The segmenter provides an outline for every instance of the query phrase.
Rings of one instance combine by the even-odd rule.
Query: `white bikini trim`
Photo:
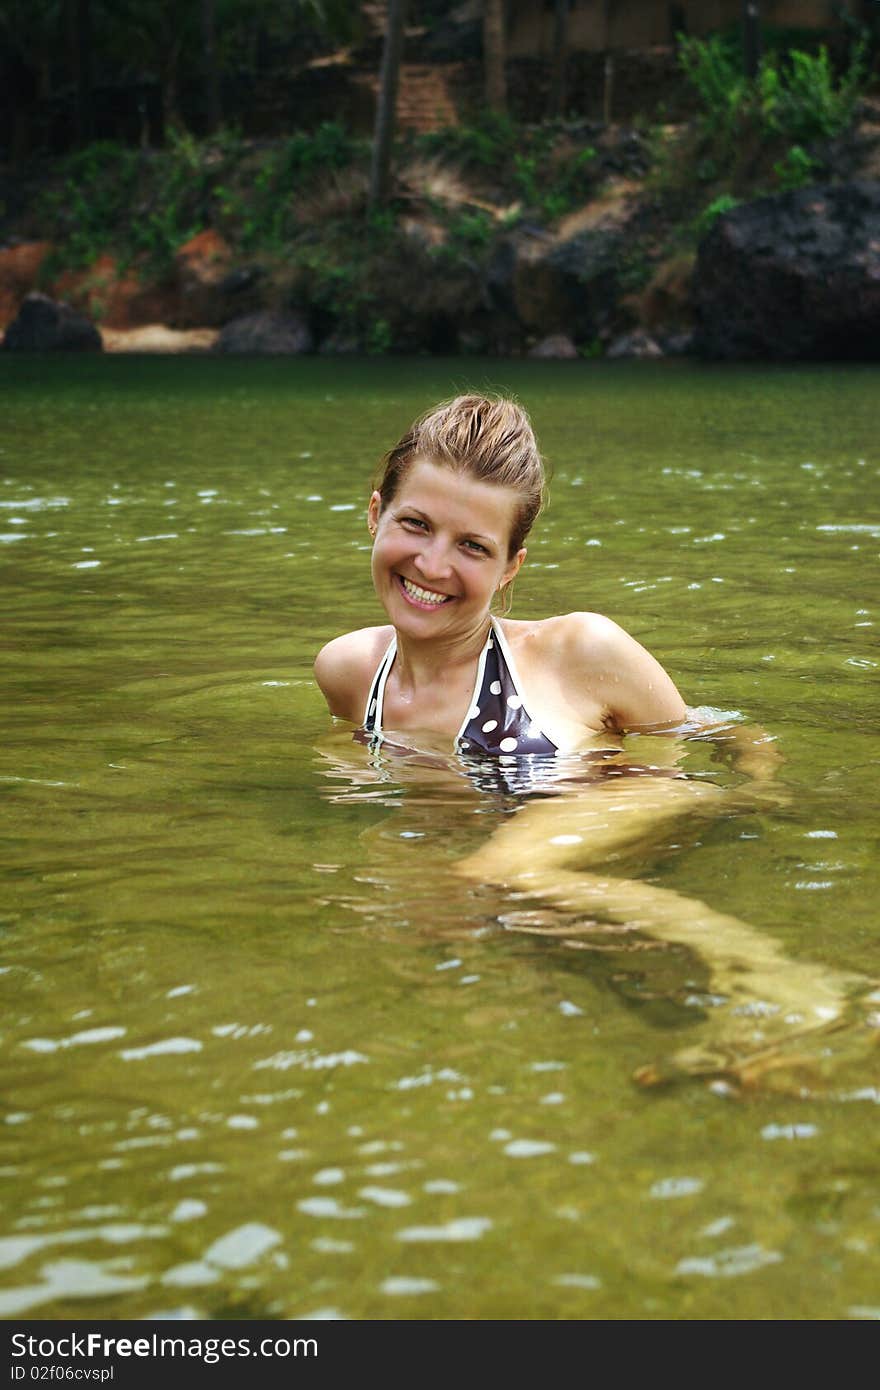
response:
[[[490,618],[493,632],[498,642],[506,663],[513,685],[520,697],[523,689],[521,679],[508,642],[498,622],[494,618]],[[529,731],[530,736],[535,737],[541,735],[555,745],[555,754],[558,755],[560,750],[560,742],[544,724],[539,725],[521,699],[519,706],[529,720],[531,727]]]
[[[456,752],[460,752],[459,743],[468,725],[475,716],[474,711],[477,707],[477,703],[482,687],[484,673],[488,652],[488,638],[483,645],[479,659],[473,691],[461,725],[455,739],[454,745]],[[491,624],[491,631],[494,635],[494,624]]]
[[[383,737],[382,726],[382,718],[385,686],[396,654],[397,647],[395,634],[391,639],[382,658],[378,683],[374,686],[372,682],[368,697],[363,722],[365,726],[369,722],[371,706],[375,705],[372,736],[380,741]]]

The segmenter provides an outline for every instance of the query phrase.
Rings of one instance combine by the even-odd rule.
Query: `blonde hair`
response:
[[[515,490],[519,495],[509,542],[509,559],[520,549],[544,501],[545,471],[528,415],[513,399],[483,397],[475,394],[459,396],[435,407],[418,419],[386,455],[378,488],[383,508],[391,503],[414,460],[421,459],[470,475],[480,481]]]

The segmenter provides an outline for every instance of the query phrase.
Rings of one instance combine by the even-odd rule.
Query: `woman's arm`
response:
[[[390,628],[367,628],[344,634],[328,642],[319,652],[314,663],[314,674],[332,715],[356,724],[362,721],[367,694],[374,670],[389,640]]]
[[[566,619],[563,643],[564,679],[571,703],[577,708],[580,701],[584,710],[598,702],[602,709],[604,726],[619,732],[678,725],[687,718],[687,707],[670,676],[651,654],[613,621],[598,613],[571,613]]]

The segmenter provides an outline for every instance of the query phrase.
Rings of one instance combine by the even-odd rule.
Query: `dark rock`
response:
[[[321,355],[332,356],[355,355],[364,351],[363,346],[359,339],[353,334],[340,331],[333,331],[321,341],[318,351]]]
[[[691,355],[694,350],[694,333],[686,331],[662,335],[658,340],[664,356],[684,356]]]
[[[626,247],[626,236],[623,227],[587,230],[557,245],[547,257],[547,264],[556,277],[559,292],[568,299],[575,337],[590,339],[600,334],[613,318],[618,297],[617,266]]]
[[[91,322],[64,302],[55,301],[42,294],[36,292],[26,295],[16,318],[7,328],[2,345],[5,350],[45,352],[50,351],[102,351],[103,344],[100,332]]]
[[[391,248],[362,266],[361,282],[369,288],[375,319],[386,325],[388,344],[392,351],[402,353],[455,354],[459,349],[459,335],[482,330],[488,306],[480,268],[472,257],[462,255],[446,259],[441,268],[430,250],[411,237],[403,236]],[[369,344],[370,328],[367,324],[361,331]]]
[[[296,355],[308,353],[314,349],[312,335],[306,320],[297,313],[289,312],[282,313],[267,311],[261,311],[232,320],[222,329],[216,344],[216,351],[226,353]]]
[[[589,341],[608,331],[615,317],[618,292],[616,269],[624,244],[624,228],[593,228],[554,243],[547,237],[521,232],[497,244],[485,272],[488,299],[495,311],[513,315],[528,333],[540,337],[562,334],[576,340]]]
[[[764,198],[722,214],[699,247],[693,287],[697,327],[694,346],[701,355],[716,359],[769,358],[779,360],[877,360],[880,356],[880,182],[859,181],[841,185],[815,186]]]
[[[484,280],[488,305],[493,312],[505,314],[512,318],[517,319],[516,294],[517,269],[520,261],[530,262],[539,260],[550,246],[550,237],[544,229],[522,223],[515,231],[501,237],[494,243],[485,268]]]
[[[648,334],[642,330],[637,330],[630,333],[621,335],[612,341],[607,350],[606,355],[610,359],[629,358],[637,358],[642,359],[663,357],[663,351],[656,341]]]
[[[219,283],[218,288],[223,296],[235,298],[247,291],[253,289],[265,275],[265,268],[257,264],[252,264],[232,269]]]
[[[528,357],[539,359],[575,359],[579,356],[576,346],[566,334],[554,334],[544,338],[528,351]]]

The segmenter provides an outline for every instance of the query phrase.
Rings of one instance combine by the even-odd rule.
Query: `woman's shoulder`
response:
[[[503,626],[505,634],[514,646],[520,646],[545,660],[567,663],[577,656],[584,660],[607,660],[609,655],[618,654],[635,640],[613,620],[597,612],[575,611],[569,613],[531,621],[504,619]]]
[[[314,664],[314,674],[333,714],[356,723],[360,721],[369,688],[376,669],[392,638],[394,629],[390,624],[360,629],[340,635],[324,645],[317,654]]]
[[[685,717],[685,705],[670,676],[650,653],[615,621],[597,612],[578,611],[530,623],[505,623],[505,631],[518,660],[526,670],[539,671],[562,691],[567,702],[590,727],[613,727],[620,730],[679,722]]]

